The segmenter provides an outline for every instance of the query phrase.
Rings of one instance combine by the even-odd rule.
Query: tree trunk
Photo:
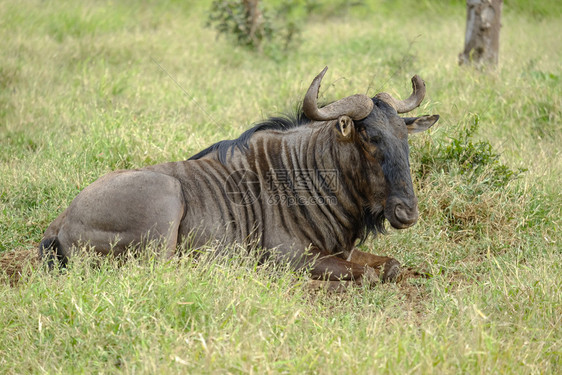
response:
[[[243,4],[245,9],[246,16],[246,20],[248,35],[251,41],[254,46],[259,48],[264,31],[263,28],[263,24],[264,22],[263,17],[258,5],[259,0],[243,0]]]
[[[501,24],[501,18],[502,0],[467,0],[467,18],[464,51],[459,56],[459,65],[467,64],[496,66],[498,62],[499,50],[499,39]]]

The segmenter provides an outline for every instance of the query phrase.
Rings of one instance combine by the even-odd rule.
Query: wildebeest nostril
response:
[[[416,208],[417,207],[412,208],[408,207],[404,204],[402,203],[398,203],[395,207],[395,215],[396,217],[401,223],[406,224],[412,224],[416,222],[418,217],[418,212]]]

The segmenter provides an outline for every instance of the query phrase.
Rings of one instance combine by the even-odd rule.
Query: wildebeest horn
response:
[[[409,112],[418,107],[424,98],[426,92],[425,83],[418,75],[415,75],[411,78],[413,91],[409,98],[405,100],[401,101],[394,98],[389,94],[384,92],[377,95],[374,97],[384,101],[390,105],[399,113],[405,113]]]
[[[341,99],[322,108],[318,108],[317,99],[320,86],[323,77],[329,67],[325,67],[321,73],[315,77],[304,98],[303,107],[304,114],[310,119],[316,121],[326,121],[336,119],[343,115],[347,115],[354,120],[361,120],[369,115],[373,108],[373,104],[372,99],[365,95],[357,94]]]

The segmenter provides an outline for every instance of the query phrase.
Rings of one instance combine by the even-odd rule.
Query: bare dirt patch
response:
[[[36,249],[33,248],[29,249],[17,249],[0,254],[0,282],[2,281],[9,282],[13,287],[17,284],[23,275],[38,267],[40,263]]]

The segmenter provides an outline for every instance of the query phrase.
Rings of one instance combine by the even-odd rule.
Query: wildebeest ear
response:
[[[433,115],[429,116],[427,115],[425,116],[416,117],[410,118],[403,118],[407,127],[409,134],[412,134],[424,131],[428,129],[438,121],[440,115]]]
[[[345,138],[349,137],[352,132],[353,126],[353,121],[349,116],[343,115],[338,118],[338,127],[340,132]]]

